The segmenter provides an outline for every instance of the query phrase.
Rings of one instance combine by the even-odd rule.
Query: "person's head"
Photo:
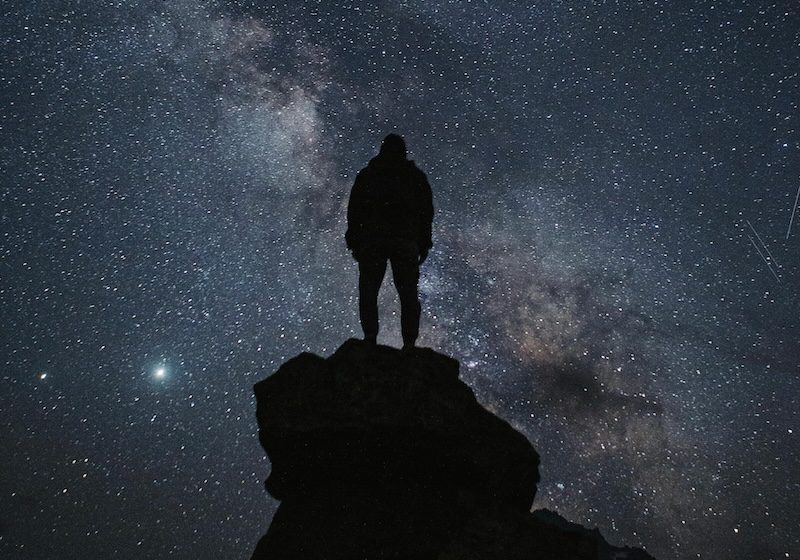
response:
[[[392,133],[387,135],[383,140],[380,149],[380,155],[406,159],[406,145],[404,140],[400,135]]]

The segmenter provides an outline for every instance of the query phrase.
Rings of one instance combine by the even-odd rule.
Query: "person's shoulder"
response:
[[[380,163],[375,156],[368,162],[368,164],[359,171],[358,176],[362,177],[366,177],[378,173],[380,167]]]
[[[367,166],[358,171],[356,175],[356,181],[362,181],[373,171]]]
[[[425,175],[424,174],[414,160],[406,160],[406,164],[408,168],[409,169],[413,172]]]
[[[409,169],[414,176],[418,179],[427,181],[427,177],[425,173],[417,166],[414,160],[408,160],[408,165]]]

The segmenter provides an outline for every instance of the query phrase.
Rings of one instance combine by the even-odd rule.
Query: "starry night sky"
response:
[[[553,508],[572,521],[599,528],[612,544],[643,545],[658,558],[793,559],[800,550],[799,359],[800,215],[789,228],[800,181],[800,140],[798,133],[800,18],[796,4],[700,2],[582,3],[489,1],[318,2],[90,1],[10,1],[1,17],[0,134],[0,551],[4,558],[247,558],[277,505],[262,489],[269,466],[257,441],[252,386],[301,350],[329,356],[347,337],[361,336],[356,310],[356,267],[344,245],[345,209],[352,181],[388,132],[400,132],[432,185],[436,210],[432,254],[423,267],[421,344],[454,356],[481,402],[527,435],[544,458],[537,507]],[[382,293],[382,343],[400,346],[397,299],[388,280]]]

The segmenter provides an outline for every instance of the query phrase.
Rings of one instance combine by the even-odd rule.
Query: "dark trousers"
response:
[[[362,328],[367,339],[376,337],[379,329],[377,300],[379,291],[386,271],[387,260],[391,263],[393,280],[399,296],[401,311],[401,329],[404,345],[413,345],[418,337],[421,308],[418,298],[419,258],[417,251],[397,250],[377,251],[366,251],[359,258],[359,309]]]

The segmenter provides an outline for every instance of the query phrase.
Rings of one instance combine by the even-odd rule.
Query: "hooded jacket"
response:
[[[380,154],[370,161],[368,166],[359,172],[352,188],[348,205],[348,227],[345,237],[348,248],[356,252],[370,245],[407,245],[412,241],[420,253],[427,252],[432,245],[431,232],[433,213],[431,188],[424,173],[412,161],[396,155]]]

